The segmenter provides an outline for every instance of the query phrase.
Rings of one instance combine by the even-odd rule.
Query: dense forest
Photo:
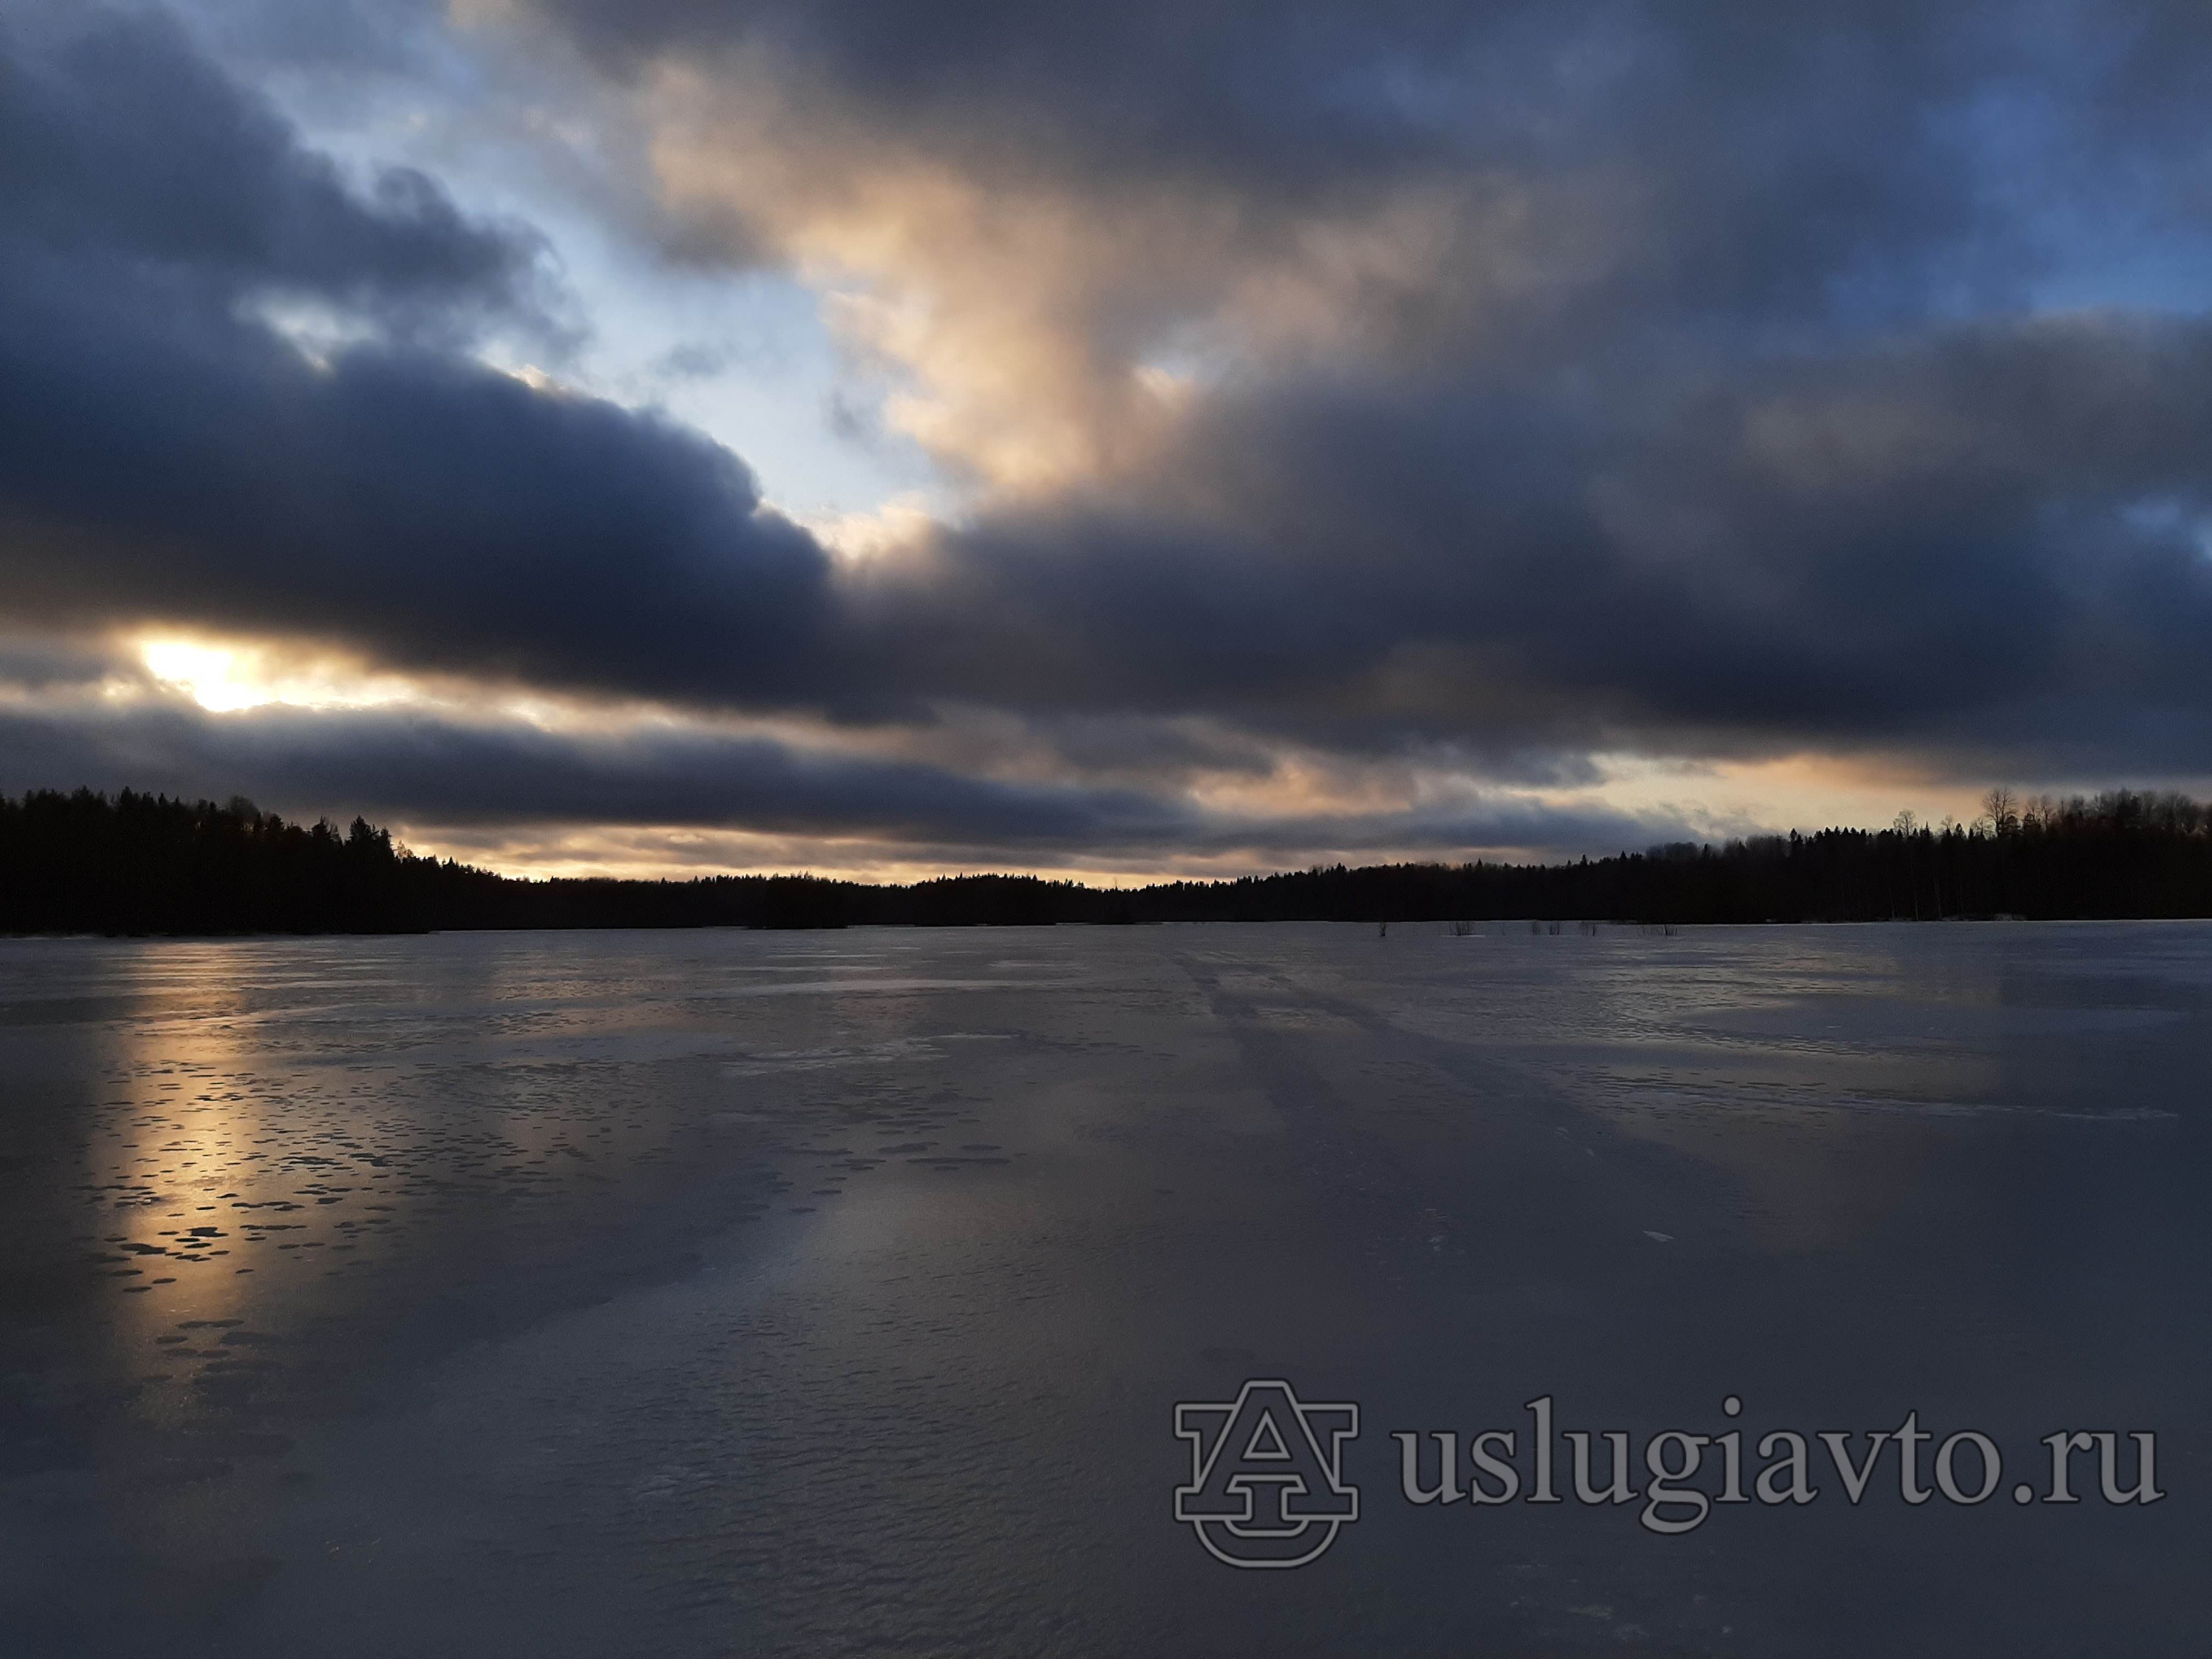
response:
[[[2130,792],[2025,802],[1992,790],[1976,823],[1923,827],[1905,813],[1885,830],[1835,829],[1546,865],[1474,862],[1326,867],[1227,881],[1177,881],[1126,890],[1000,875],[952,876],[908,885],[872,885],[805,876],[722,875],[685,881],[518,878],[411,854],[359,817],[346,830],[290,823],[240,798],[223,805],[125,792],[113,798],[84,790],[0,797],[0,932],[202,934],[623,927],[812,927],[1313,920],[1384,921],[1534,918],[1680,924],[2018,916],[2039,919],[2212,915],[2212,810],[2178,794]]]

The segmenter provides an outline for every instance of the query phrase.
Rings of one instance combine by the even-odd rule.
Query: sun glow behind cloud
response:
[[[162,694],[184,696],[210,714],[232,714],[276,709],[331,710],[393,709],[484,725],[511,723],[554,733],[615,735],[670,727],[755,730],[764,722],[696,720],[646,702],[584,698],[463,678],[403,673],[288,644],[234,640],[214,641],[164,635],[142,636],[130,645],[144,670],[143,680],[112,677],[105,685],[110,698],[143,695],[148,680]]]
[[[247,644],[217,644],[173,636],[150,636],[137,641],[137,651],[149,677],[163,688],[185,695],[210,713],[229,714],[278,704],[305,708],[354,708],[375,707],[405,701],[419,694],[408,682],[397,677],[349,670],[343,665],[310,659],[288,659],[265,647]]]
[[[139,651],[149,674],[166,686],[185,693],[210,712],[230,712],[258,706],[277,700],[273,692],[239,674],[239,653],[171,639],[143,641]]]

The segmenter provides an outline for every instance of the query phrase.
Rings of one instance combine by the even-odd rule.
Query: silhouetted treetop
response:
[[[1221,881],[1171,881],[1126,890],[1000,874],[949,876],[905,885],[875,885],[802,875],[724,875],[681,881],[519,878],[410,853],[360,816],[345,829],[290,823],[239,796],[221,805],[124,791],[112,797],[83,789],[0,797],[0,931],[175,934],[420,931],[437,928],[665,927],[820,927],[861,924],[994,925],[1285,920],[1395,921],[1540,918],[1665,923],[1849,921],[2015,915],[2045,919],[2212,915],[2212,809],[2177,793],[2124,791],[2061,800],[1992,790],[1976,823],[1929,828],[1905,812],[1887,830],[1835,829],[1711,844],[1677,842],[1601,859],[1543,865],[1473,862],[1325,867]]]

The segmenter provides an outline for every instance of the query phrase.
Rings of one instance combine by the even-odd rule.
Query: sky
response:
[[[2212,793],[2212,36],[2202,3],[1840,0],[1820,8],[1622,0],[896,4],[876,0],[179,0],[170,5],[0,0],[0,789],[128,787],[389,823],[412,848],[526,874],[804,869],[872,878],[1011,869],[1115,882],[1405,858],[1555,858],[1917,814],[1970,820],[1994,783],[2033,796],[2128,785]]]

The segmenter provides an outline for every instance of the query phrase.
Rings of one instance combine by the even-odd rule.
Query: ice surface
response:
[[[22,1654],[422,1655],[899,1651],[1103,1654],[1282,1651],[2203,1654],[2211,1204],[2204,1198],[2212,925],[2123,923],[1530,933],[1322,925],[1100,929],[509,934],[238,942],[0,942],[0,1646]],[[1727,1511],[1684,1539],[1645,1534],[1630,1508],[1416,1509],[1398,1500],[1393,1430],[1514,1428],[1541,1393],[1572,1427],[1718,1431],[1729,1394],[1753,1428],[1974,1427],[2027,1450],[2054,1428],[2158,1431],[2165,1504],[1903,1508],[1878,1480],[1863,1504]],[[1170,1511],[1188,1462],[1171,1410],[1266,1375],[1361,1407],[1362,1519],[1297,1572],[1237,1573],[1210,1559]]]

